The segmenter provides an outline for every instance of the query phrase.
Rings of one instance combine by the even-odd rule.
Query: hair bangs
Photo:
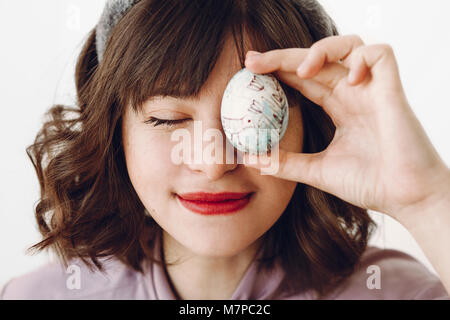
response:
[[[258,10],[247,10],[249,1],[222,1],[218,2],[202,1],[180,1],[175,4],[164,1],[141,1],[120,21],[107,46],[105,61],[108,54],[116,58],[120,57],[122,64],[112,72],[121,80],[118,90],[119,100],[123,105],[131,105],[134,111],[140,111],[145,101],[154,96],[169,96],[177,98],[197,98],[202,87],[208,78],[218,59],[228,37],[232,35],[242,67],[244,67],[245,54],[249,50],[266,51],[291,47],[293,38],[298,47],[309,47],[312,43],[312,38],[293,32],[296,28],[307,28],[300,15],[292,21],[293,27],[289,27],[284,20],[286,7],[275,6],[278,10],[273,12],[274,6],[258,2],[250,5],[258,7]],[[283,83],[281,83],[290,101],[300,98],[297,92]],[[291,39],[284,43],[283,39]],[[294,7],[291,12],[297,12]]]
[[[165,1],[142,1],[119,23],[123,26],[128,24],[132,26],[125,28],[116,28],[120,30],[128,29],[123,33],[111,36],[111,45],[118,48],[117,54],[121,54],[124,65],[116,75],[122,79],[119,91],[119,100],[124,103],[130,104],[135,111],[139,111],[146,100],[154,96],[170,96],[180,98],[196,98],[215,65],[220,55],[228,32],[232,24],[234,11],[230,1],[217,2],[203,1],[180,1],[175,6],[172,2],[169,8],[163,8],[170,5]],[[119,48],[124,48],[122,53]],[[122,44],[128,42],[126,46]]]

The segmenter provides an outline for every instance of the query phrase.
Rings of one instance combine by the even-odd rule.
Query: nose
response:
[[[221,121],[220,120],[208,121],[197,121],[194,125],[194,133],[192,141],[191,156],[191,161],[186,165],[190,170],[196,173],[200,173],[206,175],[210,181],[214,181],[219,179],[225,174],[234,170],[238,165],[235,155],[235,148],[228,142],[222,127]]]

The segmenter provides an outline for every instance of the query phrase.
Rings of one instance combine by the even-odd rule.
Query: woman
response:
[[[1,292],[4,299],[20,298],[209,299],[422,299],[447,298],[450,287],[449,231],[450,227],[450,172],[432,146],[410,108],[402,88],[393,51],[388,45],[365,46],[358,36],[339,36],[335,25],[317,2],[312,0],[256,1],[142,1],[109,1],[98,25],[91,33],[78,60],[76,78],[79,109],[55,106],[49,112],[51,117],[27,151],[35,166],[41,187],[41,200],[36,208],[36,218],[45,239],[32,248],[55,248],[64,266],[54,263],[9,282]],[[273,73],[280,81],[289,101],[289,125],[280,145],[279,169],[271,176],[260,174],[260,164],[218,163],[173,163],[170,156],[176,143],[170,138],[175,130],[185,129],[194,135],[194,121],[200,121],[204,130],[213,128],[223,131],[220,119],[220,104],[225,87],[233,75],[244,67],[255,73]],[[374,224],[366,209],[383,212],[397,219],[412,233],[439,274],[440,280],[413,258],[396,250],[381,250],[367,245]],[[198,208],[222,207],[237,200],[244,204],[232,214],[199,214]],[[68,111],[76,111],[76,117],[68,118]]]

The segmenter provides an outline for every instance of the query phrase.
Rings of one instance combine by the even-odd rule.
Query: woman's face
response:
[[[180,141],[171,141],[171,134],[177,129],[186,129],[194,140],[194,121],[201,121],[203,132],[212,128],[219,130],[224,138],[223,147],[225,155],[225,134],[222,127],[220,113],[222,96],[229,80],[235,73],[241,69],[238,57],[230,39],[202,89],[199,100],[176,99],[169,97],[146,101],[142,113],[135,113],[129,105],[123,117],[122,127],[124,150],[127,168],[131,182],[144,206],[164,231],[186,248],[198,255],[220,257],[232,256],[247,248],[266,232],[277,220],[288,205],[297,183],[262,174],[260,170],[249,168],[237,163],[211,163],[201,162],[176,164],[171,157],[172,150]],[[210,193],[229,192],[254,192],[247,206],[235,213],[222,215],[203,215],[190,211],[180,204],[176,195],[186,193],[202,191]],[[302,151],[303,131],[301,113],[298,105],[289,109],[289,126],[279,145],[281,149],[297,152]],[[171,127],[160,125],[155,127],[150,123],[143,123],[151,117],[174,120],[191,119]],[[208,143],[203,143],[203,148],[207,147]]]

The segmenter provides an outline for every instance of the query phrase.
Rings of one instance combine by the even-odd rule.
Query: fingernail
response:
[[[248,56],[260,55],[261,53],[257,51],[248,51],[247,53],[247,57]]]
[[[298,68],[297,70],[297,74],[300,76],[304,76],[306,75],[308,70],[307,68],[308,68],[307,64],[303,62]]]
[[[356,74],[354,70],[350,70],[349,74],[348,75],[348,79],[347,79],[349,84],[355,84],[356,80]]]
[[[253,60],[259,57],[260,55],[261,57],[261,53],[256,51],[248,51],[247,53],[247,57],[245,58]]]

